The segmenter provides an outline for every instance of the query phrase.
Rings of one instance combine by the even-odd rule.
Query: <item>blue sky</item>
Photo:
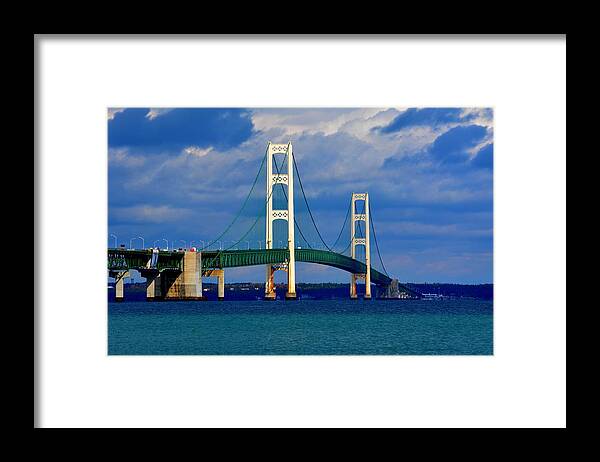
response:
[[[164,238],[180,247],[193,240],[198,244],[215,238],[237,214],[257,174],[268,141],[283,143],[292,142],[302,181],[313,215],[326,242],[330,245],[338,235],[352,192],[369,192],[379,244],[387,272],[405,282],[437,282],[480,283],[493,282],[493,113],[489,108],[325,108],[197,109],[117,108],[108,110],[109,233],[117,235],[118,242],[129,246],[131,237],[143,236],[147,247]],[[230,243],[240,237],[264,204],[264,180],[262,176],[247,208],[224,240]],[[329,281],[348,282],[348,274],[336,269],[299,263],[297,282]],[[263,281],[263,267],[231,269],[226,276],[229,281]],[[310,227],[300,191],[296,190],[296,208],[303,230]],[[248,237],[249,241],[264,238],[264,220]],[[305,234],[308,240],[316,239],[316,233],[308,229]],[[108,237],[108,245],[114,246],[114,237]],[[241,244],[256,247],[258,242]]]

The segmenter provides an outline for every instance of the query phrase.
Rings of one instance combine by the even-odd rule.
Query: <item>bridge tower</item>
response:
[[[365,279],[365,292],[364,299],[371,299],[370,248],[370,232],[369,209],[369,198],[368,193],[352,193],[351,210],[352,214],[351,229],[351,257],[356,259],[356,245],[365,245],[365,254],[366,274],[351,274],[350,289],[350,297],[355,300],[357,297],[356,283],[357,279]],[[365,237],[356,237],[356,222],[363,221],[365,224]],[[357,213],[356,204],[360,200],[364,201],[364,213]]]
[[[288,222],[288,238],[289,260],[281,265],[267,264],[266,270],[265,299],[274,300],[276,296],[274,286],[274,272],[279,269],[287,271],[288,279],[288,286],[285,299],[296,299],[295,280],[295,249],[294,228],[295,224],[294,217],[294,193],[293,189],[294,179],[293,154],[291,141],[286,144],[276,144],[269,142],[267,147],[266,160],[267,168],[266,195],[267,199],[266,210],[266,231],[265,240],[267,249],[273,249],[273,221],[281,219]],[[276,184],[287,185],[287,210],[273,210],[272,190]],[[283,155],[287,157],[287,172],[273,172],[273,160],[276,155]]]

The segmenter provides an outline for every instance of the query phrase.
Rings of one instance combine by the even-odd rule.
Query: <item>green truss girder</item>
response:
[[[217,251],[206,251],[202,252],[202,269],[235,267],[283,263],[289,260],[289,253],[288,249],[270,249],[268,250],[232,250],[219,252]],[[335,267],[353,273],[366,273],[366,265],[359,261],[343,255],[327,251],[315,249],[296,249],[295,254],[296,261],[303,262],[320,264]],[[379,272],[371,267],[371,279],[373,283],[380,285],[386,285],[391,282],[391,278]]]
[[[108,249],[108,269],[113,270],[146,269],[151,258],[152,250]],[[160,271],[169,270],[182,270],[182,266],[183,252],[161,251],[157,260],[156,269]]]
[[[202,251],[202,270],[225,268],[286,263],[289,259],[289,249],[270,249],[266,250]],[[319,264],[335,267],[353,273],[366,273],[366,267],[364,263],[341,254],[317,249],[296,249],[295,254],[296,261]],[[108,249],[108,270],[146,269],[151,256],[151,250]],[[183,252],[160,251],[156,267],[159,271],[170,270],[182,270]],[[371,281],[378,285],[386,285],[392,282],[390,278],[371,267]]]

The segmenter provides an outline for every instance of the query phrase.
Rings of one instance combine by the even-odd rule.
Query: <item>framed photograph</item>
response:
[[[35,263],[38,270],[34,317],[34,427],[355,427],[427,428],[566,427],[566,36],[84,36],[34,35]]]

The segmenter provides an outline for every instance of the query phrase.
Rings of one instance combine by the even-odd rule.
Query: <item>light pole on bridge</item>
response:
[[[117,236],[114,234],[110,234],[110,237],[114,237],[115,243],[114,249],[115,248],[119,247],[118,246]]]
[[[133,241],[136,239],[140,239],[142,242],[142,249],[145,249],[145,242],[143,237],[139,236],[135,237],[130,239],[130,249],[133,249]]]

